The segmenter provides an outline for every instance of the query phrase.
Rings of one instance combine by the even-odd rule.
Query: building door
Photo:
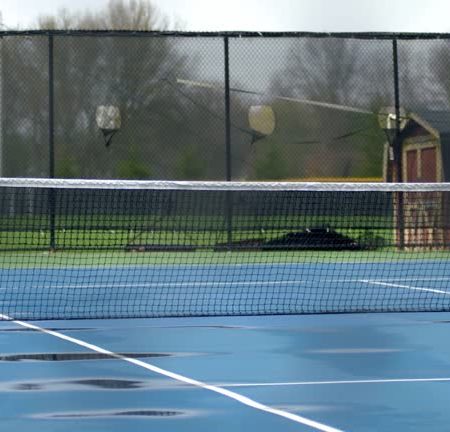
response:
[[[421,169],[420,182],[436,182],[437,178],[436,147],[431,147],[433,148],[428,148],[421,150]]]
[[[406,244],[414,248],[432,248],[439,243],[440,209],[441,198],[439,193],[427,192],[422,193],[406,193],[404,203],[405,240]],[[437,182],[437,168],[436,147],[430,147],[430,148],[410,150],[406,152],[406,182]]]
[[[417,151],[415,150],[410,150],[406,152],[407,159],[407,177],[406,181],[409,182],[417,182],[419,177],[418,168]]]

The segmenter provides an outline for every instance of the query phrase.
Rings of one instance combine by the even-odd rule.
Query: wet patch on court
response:
[[[42,414],[34,416],[36,418],[59,419],[84,419],[97,418],[120,417],[175,417],[188,415],[186,411],[167,410],[141,409],[139,410],[122,410],[100,411],[69,412],[63,413],[54,413]]]
[[[46,362],[53,361],[75,361],[98,360],[114,360],[117,358],[110,354],[94,353],[87,352],[85,353],[36,353],[16,354],[0,355],[0,361],[8,362],[29,361],[42,361]],[[124,357],[137,359],[140,358],[157,358],[166,357],[183,356],[186,354],[168,353],[118,353],[116,357]]]
[[[11,333],[34,332],[38,332],[37,330],[29,328],[17,327],[7,327],[5,328],[0,328],[0,333]],[[92,331],[96,329],[89,327],[72,327],[74,328],[68,327],[49,327],[48,330],[53,331],[87,331]]]
[[[60,391],[95,390],[101,391],[110,390],[116,391],[121,390],[135,390],[150,389],[152,390],[179,387],[187,387],[184,384],[169,380],[161,380],[157,379],[141,380],[121,379],[105,377],[96,379],[86,378],[61,380],[39,381],[12,381],[0,383],[0,392],[30,392],[37,391],[41,392]]]

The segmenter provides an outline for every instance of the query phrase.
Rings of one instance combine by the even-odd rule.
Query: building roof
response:
[[[450,134],[450,111],[443,111],[423,110],[414,111],[414,113],[422,119],[441,134],[446,134],[446,133]]]

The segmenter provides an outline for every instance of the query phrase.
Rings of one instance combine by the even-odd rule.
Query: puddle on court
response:
[[[18,383],[20,384],[15,384],[11,385],[10,389],[12,390],[21,391],[40,391],[45,389],[45,385],[40,383]]]
[[[0,362],[41,361],[76,361],[99,360],[115,360],[118,358],[109,354],[85,352],[87,353],[36,353],[16,354],[0,355]],[[137,359],[140,358],[157,358],[166,357],[185,356],[190,354],[170,353],[150,353],[117,353],[118,357],[124,357]]]
[[[24,382],[14,383],[9,386],[10,390],[17,391],[41,391],[62,390],[60,389],[68,390],[76,388],[83,387],[106,390],[129,390],[138,389],[150,386],[148,382],[132,380],[110,379],[105,378],[105,379],[98,378],[96,379],[85,379],[48,382]]]
[[[185,416],[190,414],[184,411],[170,410],[139,409],[141,410],[137,410],[95,411],[79,412],[53,413],[42,414],[34,416],[35,418],[56,419],[86,419],[97,418],[120,417],[170,417]]]
[[[144,389],[149,390],[156,390],[179,387],[183,384],[172,381],[160,380],[156,379],[150,380],[141,380],[143,381],[112,378],[82,378],[80,379],[40,381],[24,381],[0,382],[0,392],[23,391],[60,391],[95,390],[140,390]]]
[[[92,331],[96,330],[95,328],[81,327],[48,327],[50,328],[46,328],[46,330],[62,332],[65,331]],[[14,332],[18,333],[29,332],[35,332],[39,333],[39,330],[29,328],[17,327],[8,327],[4,328],[0,328],[0,333],[10,333]]]

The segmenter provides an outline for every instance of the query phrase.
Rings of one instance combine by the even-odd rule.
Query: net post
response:
[[[48,90],[49,118],[49,131],[48,129],[49,139],[48,147],[49,155],[49,178],[55,178],[55,161],[54,138],[54,37],[52,33],[48,33],[48,64],[49,86]],[[56,231],[55,227],[56,223],[56,193],[55,189],[51,188],[48,191],[49,228],[50,234],[50,240],[49,247],[52,252],[56,249]]]
[[[400,133],[401,129],[401,123],[399,79],[398,48],[398,43],[397,38],[393,37],[393,60],[394,82],[395,112],[395,119],[394,150],[394,165],[396,174],[394,180],[399,183],[403,183],[402,162],[402,145]],[[397,197],[398,204],[397,205],[397,224],[399,244],[399,248],[403,250],[405,245],[404,206],[404,192],[398,192]]]
[[[226,164],[225,168],[226,172],[226,181],[232,181],[231,146],[231,113],[230,90],[230,78],[229,55],[229,37],[224,35],[224,70],[225,92],[225,158]],[[232,246],[233,212],[232,196],[230,192],[226,192],[226,219],[227,241],[227,249],[231,250]]]

